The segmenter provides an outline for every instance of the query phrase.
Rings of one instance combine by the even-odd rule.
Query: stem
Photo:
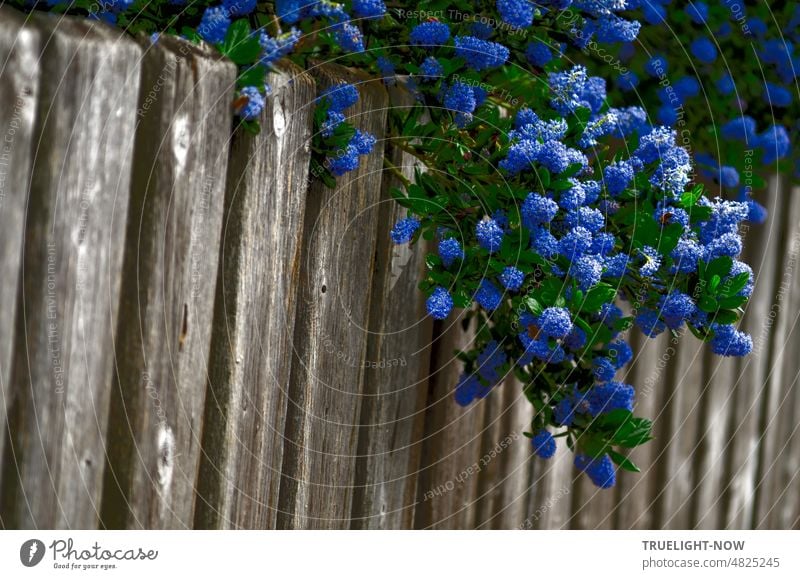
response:
[[[400,171],[400,169],[389,161],[388,158],[384,157],[384,166],[390,170],[396,177],[402,181],[405,187],[407,187],[413,183]]]

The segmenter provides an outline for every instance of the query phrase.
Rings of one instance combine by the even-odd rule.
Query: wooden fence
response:
[[[274,91],[261,118],[260,135],[229,131],[236,68],[204,48],[164,37],[155,45],[97,23],[45,15],[25,16],[0,6],[0,315],[4,321],[0,337],[0,523],[7,528],[457,528],[461,529],[658,528],[797,528],[800,524],[800,333],[795,327],[800,307],[800,197],[775,183],[766,194],[770,220],[745,232],[747,258],[756,271],[756,291],[744,322],[757,344],[753,355],[743,360],[716,358],[692,339],[632,337],[638,354],[626,377],[638,387],[638,411],[655,419],[656,441],[633,452],[642,474],[621,473],[617,487],[601,492],[576,475],[564,448],[550,462],[535,459],[522,433],[530,421],[530,408],[513,378],[480,403],[462,409],[451,400],[460,366],[452,353],[473,337],[457,317],[432,325],[416,285],[424,265],[424,247],[392,246],[387,233],[400,213],[388,194],[398,178],[383,169],[383,155],[410,177],[415,163],[386,137],[386,107],[408,101],[353,72],[327,63],[305,74],[288,66],[269,78]],[[343,79],[357,83],[362,99],[349,113],[352,123],[378,137],[377,149],[331,190],[308,172],[314,98],[320,88]]]

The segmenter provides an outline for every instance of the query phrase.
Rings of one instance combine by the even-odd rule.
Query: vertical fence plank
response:
[[[777,269],[775,273],[773,304],[770,311],[770,317],[774,317],[774,331],[768,355],[766,383],[761,395],[758,433],[760,437],[758,460],[755,479],[754,511],[752,524],[753,528],[771,528],[771,512],[780,506],[776,503],[782,462],[789,459],[786,450],[791,431],[785,428],[792,416],[791,406],[794,375],[786,373],[785,359],[796,357],[797,351],[788,350],[797,310],[791,310],[793,282],[797,274],[800,245],[800,198],[796,189],[791,189],[788,183],[783,182],[777,195],[782,215],[780,228],[781,240],[776,246]]]
[[[693,447],[692,487],[689,499],[683,506],[685,511],[683,521],[687,528],[718,529],[719,498],[721,488],[725,446],[726,442],[724,437],[729,415],[732,411],[731,398],[731,386],[735,381],[737,360],[729,357],[722,357],[715,355],[708,344],[698,344],[702,351],[699,405],[693,417],[697,425],[696,443]],[[693,443],[687,441],[687,446]]]
[[[536,458],[532,460],[532,473],[526,519],[522,526],[524,529],[555,530],[568,529],[570,521],[574,471],[573,466],[573,454],[562,440],[558,440],[556,455],[546,460]],[[555,434],[567,429],[562,429]]]
[[[783,377],[786,393],[778,437],[778,443],[781,448],[780,457],[774,467],[777,471],[774,488],[771,492],[772,504],[769,511],[761,516],[764,521],[757,521],[760,525],[775,529],[800,529],[800,360],[796,354],[800,349],[800,265],[795,261],[793,278],[789,294],[783,304],[782,315],[788,318],[788,334],[784,342]],[[800,220],[795,213],[792,221],[790,251],[797,259],[800,252]],[[800,191],[796,188],[792,190],[792,197],[797,197]]]
[[[504,388],[505,405],[508,409],[505,418],[505,431],[512,439],[508,448],[504,450],[500,458],[500,498],[492,523],[492,528],[504,530],[521,528],[524,524],[527,514],[527,495],[530,489],[531,462],[535,460],[530,440],[521,434],[526,431],[530,431],[533,408],[523,393],[523,384],[512,376],[508,376]]]
[[[475,527],[475,504],[478,494],[477,472],[481,448],[481,429],[484,422],[486,400],[476,402],[465,408],[458,406],[453,399],[453,392],[463,368],[462,362],[455,357],[454,351],[469,348],[474,338],[474,329],[462,327],[463,314],[457,318],[449,318],[442,323],[444,331],[436,335],[433,344],[429,390],[425,421],[425,434],[417,497],[415,527],[422,529],[470,529]]]
[[[228,153],[230,110],[237,67],[214,52],[170,37],[163,37],[154,45],[147,38],[140,42],[144,51],[132,182],[116,346],[117,362],[109,421],[109,456],[104,485],[103,524],[113,528],[191,528],[193,521],[194,491],[200,454],[200,442]]]
[[[416,246],[392,244],[389,235],[390,227],[406,213],[391,197],[391,188],[402,186],[401,179],[384,170],[378,224],[364,375],[364,388],[361,408],[352,520],[352,527],[360,529],[413,529],[414,507],[416,500],[417,476],[421,454],[424,407],[427,397],[427,380],[430,364],[431,319],[426,316],[425,295],[416,288],[425,270],[425,243]],[[388,142],[386,154],[389,163],[398,168],[407,179],[413,179],[415,158]],[[390,95],[395,106],[413,104],[409,93],[392,91]]]
[[[510,397],[505,393],[513,388],[512,379],[506,378],[484,399],[476,402],[485,406],[484,412],[485,416],[482,430],[480,432],[481,441],[478,465],[478,472],[474,475],[477,479],[477,498],[475,502],[475,529],[492,529],[494,522],[494,517],[501,508],[501,487],[503,471],[501,461],[503,454],[507,452],[513,440],[513,433],[507,431],[508,423],[506,416],[510,409],[509,405]]]
[[[655,432],[656,438],[660,440],[658,457],[655,462],[656,485],[653,489],[652,503],[654,510],[653,526],[660,529],[685,527],[684,517],[680,514],[691,492],[692,454],[695,442],[697,400],[702,389],[701,382],[698,344],[690,333],[684,331],[677,336],[669,335],[666,353],[670,354],[665,373],[664,396],[660,402],[663,415]]]
[[[304,229],[300,282],[294,340],[295,352],[289,386],[289,400],[277,525],[281,528],[346,528],[350,526],[360,410],[364,376],[362,366],[366,353],[370,286],[372,278],[382,171],[382,145],[388,100],[382,85],[339,67],[326,65],[314,71],[322,88],[344,80],[357,83],[361,98],[347,113],[355,126],[372,134],[382,143],[368,157],[362,157],[359,169],[339,179],[334,190],[315,180],[310,187]]]
[[[740,329],[751,334],[753,341],[753,352],[738,361],[736,381],[732,390],[732,408],[726,429],[727,448],[723,473],[723,487],[720,501],[721,517],[719,524],[721,528],[738,529],[747,528],[752,521],[754,482],[757,459],[759,406],[762,402],[760,394],[766,380],[768,359],[774,322],[769,316],[774,296],[774,286],[778,237],[778,226],[782,213],[777,202],[779,186],[773,179],[764,194],[764,204],[769,212],[767,220],[763,225],[749,225],[744,236],[744,251],[741,259],[753,267],[755,284],[752,297],[746,308]]]
[[[273,528],[275,524],[283,444],[283,429],[292,352],[292,339],[310,155],[308,146],[311,132],[315,86],[311,77],[283,64],[287,71],[268,76],[273,92],[260,117],[261,133],[254,136],[238,130],[233,138],[229,164],[217,292],[213,326],[195,525],[201,528]]]
[[[32,160],[31,153],[39,79],[39,35],[35,29],[24,26],[24,18],[13,10],[0,6],[0,116],[0,269],[3,273],[0,283],[0,317],[5,325],[0,335],[0,465],[2,460],[6,431],[7,406],[10,394],[9,383],[22,253],[23,232]]]
[[[22,291],[11,380],[12,402],[9,414],[11,441],[5,451],[2,511],[6,526],[94,528],[98,516],[104,461],[104,442],[113,363],[112,328],[117,309],[126,214],[128,202],[141,51],[133,41],[105,26],[83,20],[35,15],[32,20],[48,41],[41,58],[41,79],[33,176],[26,222]]]
[[[666,390],[665,386],[666,368],[675,354],[674,348],[670,346],[671,337],[666,332],[654,338],[649,338],[637,330],[632,332],[631,343],[635,357],[628,371],[626,379],[636,390],[634,411],[636,415],[652,420],[654,432],[659,430],[660,422],[664,419],[662,403]],[[659,437],[648,443],[632,450],[629,455],[631,460],[641,469],[640,473],[619,473],[616,505],[614,506],[615,529],[652,529],[654,511],[652,501],[653,489],[659,488],[663,482],[656,476],[656,463],[661,457],[665,446]]]

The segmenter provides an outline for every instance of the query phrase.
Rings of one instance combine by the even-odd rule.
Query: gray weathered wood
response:
[[[785,361],[789,358],[797,358],[797,350],[786,349],[791,342],[791,333],[797,317],[797,310],[790,309],[792,302],[792,291],[800,261],[800,197],[785,181],[778,191],[780,230],[782,238],[776,245],[774,259],[778,262],[775,274],[772,311],[776,311],[773,336],[768,356],[767,382],[761,392],[761,414],[759,418],[759,444],[758,465],[755,475],[755,491],[752,527],[759,529],[772,527],[771,514],[774,509],[780,509],[778,498],[784,488],[779,488],[782,464],[791,458],[787,452],[787,443],[791,435],[793,408],[794,373],[786,367]]]
[[[766,381],[771,338],[774,330],[774,319],[770,317],[774,294],[774,282],[777,268],[775,255],[779,238],[778,226],[781,212],[778,208],[778,183],[773,180],[764,192],[762,201],[769,211],[768,220],[762,225],[750,225],[744,233],[744,252],[740,259],[750,265],[754,271],[755,285],[752,297],[747,306],[740,328],[751,334],[754,344],[752,353],[738,361],[736,381],[732,388],[732,407],[725,433],[726,444],[720,507],[721,511],[719,524],[721,528],[737,529],[748,528],[752,522],[754,485],[757,462],[759,405],[763,402],[760,393]]]
[[[22,289],[12,370],[9,424],[13,436],[5,454],[2,511],[5,524],[16,527],[93,528],[97,523],[105,455],[104,444],[113,362],[112,330],[117,310],[138,91],[140,49],[129,37],[104,25],[80,19],[58,19],[39,14],[31,22],[48,40],[41,57],[41,77],[33,173],[26,224]]]
[[[691,452],[685,448],[685,442],[693,444],[690,434],[695,427],[694,418],[687,420],[685,412],[694,412],[701,388],[699,368],[696,359],[699,348],[693,336],[685,331],[678,336],[669,336],[665,353],[668,357],[664,374],[663,395],[659,402],[657,423],[654,427],[654,435],[658,443],[658,453],[654,461],[655,477],[651,498],[653,513],[652,527],[661,529],[682,527],[681,521],[674,519],[691,492]]]
[[[191,528],[193,523],[194,491],[198,470],[203,412],[228,155],[230,111],[237,68],[210,49],[165,36],[153,45],[148,38],[140,41],[144,51],[129,214],[118,327],[115,342],[117,364],[112,395],[108,437],[109,459],[104,480],[103,525],[114,528]]]
[[[791,288],[783,304],[783,315],[788,317],[788,334],[782,346],[784,350],[783,361],[783,382],[787,390],[778,436],[779,458],[773,468],[776,470],[774,487],[770,492],[772,504],[765,514],[762,508],[760,520],[756,521],[758,525],[776,529],[796,529],[800,527],[800,358],[796,354],[800,349],[800,264],[795,263]],[[796,259],[800,252],[800,222],[796,216],[791,223],[791,235],[790,251]],[[796,196],[799,190],[793,189],[791,195]]]
[[[648,338],[638,331],[631,331],[631,346],[634,352],[634,357],[625,379],[636,388],[634,411],[636,415],[653,420],[653,429],[658,429],[660,421],[663,417],[661,403],[666,389],[664,385],[666,368],[674,354],[670,347],[671,336],[665,332],[654,338]],[[657,439],[631,450],[629,458],[641,469],[641,473],[626,473],[620,472],[617,484],[617,500],[614,509],[614,529],[652,529],[653,513],[651,491],[660,484],[656,476],[655,464],[664,448],[661,439]]]
[[[414,246],[392,244],[388,233],[393,224],[406,213],[390,196],[391,189],[402,185],[400,178],[384,169],[379,215],[364,375],[363,401],[361,407],[352,520],[352,527],[362,529],[413,529],[418,472],[422,447],[424,408],[427,397],[427,382],[430,365],[431,319],[426,316],[425,295],[416,288],[425,270],[426,243],[422,240]],[[412,179],[416,162],[413,156],[392,145],[390,140],[386,147],[386,158],[408,179]],[[414,101],[408,93],[391,93],[392,101],[397,105]]]
[[[312,182],[309,190],[303,240],[303,253],[294,337],[295,352],[289,384],[289,400],[277,524],[278,528],[346,528],[350,526],[360,410],[364,377],[362,365],[366,354],[369,301],[375,252],[383,159],[382,152],[388,99],[380,81],[370,80],[341,67],[326,65],[313,71],[321,88],[343,81],[356,82],[360,93],[359,102],[345,112],[355,126],[374,135],[380,142],[370,155],[361,157],[359,168],[338,179],[336,189],[329,189],[319,180]]]
[[[481,448],[481,430],[486,409],[486,400],[475,402],[464,409],[453,401],[453,392],[463,369],[463,363],[454,356],[455,351],[471,348],[474,337],[474,328],[462,329],[463,313],[457,317],[451,316],[441,324],[445,330],[435,337],[432,355],[428,402],[426,408],[425,435],[418,487],[415,527],[421,529],[470,529],[475,527]]]
[[[200,528],[273,528],[275,524],[283,446],[283,430],[292,351],[292,340],[306,197],[315,84],[311,77],[283,64],[284,72],[268,77],[274,91],[260,117],[261,131],[256,137],[238,130],[233,138],[228,174],[221,256],[209,368],[209,388],[207,396],[195,523]]]
[[[480,431],[481,440],[479,464],[480,470],[474,475],[477,479],[477,499],[475,503],[475,529],[491,529],[495,523],[494,518],[501,509],[501,488],[503,477],[502,458],[516,438],[522,437],[520,432],[508,432],[509,421],[506,415],[511,411],[508,403],[510,399],[505,392],[513,387],[510,379],[503,379],[485,399],[477,401],[476,404],[484,405],[484,422]]]
[[[524,395],[522,383],[510,375],[506,380],[503,393],[508,411],[505,416],[505,430],[512,438],[510,445],[500,456],[500,494],[498,508],[492,520],[492,528],[504,530],[517,529],[524,525],[527,514],[527,496],[530,491],[531,482],[530,478],[531,464],[535,459],[530,440],[522,435],[523,432],[530,431],[533,414],[533,407]]]
[[[531,490],[529,494],[526,519],[521,526],[523,529],[556,530],[569,528],[573,490],[573,480],[575,473],[573,466],[573,454],[562,440],[557,439],[557,452],[552,458],[545,460],[537,458],[532,460]],[[559,433],[566,429],[562,429],[553,433]]]
[[[24,26],[24,17],[17,12],[0,6],[0,80],[0,271],[4,272],[0,280],[0,317],[3,321],[3,329],[0,333],[0,465],[2,460],[6,430],[7,403],[10,395],[9,384],[22,253],[23,231],[32,161],[31,149],[34,130],[36,101],[38,94],[40,37],[34,28]]]

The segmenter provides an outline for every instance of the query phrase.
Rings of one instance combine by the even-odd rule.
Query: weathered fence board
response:
[[[524,396],[522,383],[512,376],[507,378],[503,393],[508,411],[504,415],[505,431],[513,438],[510,444],[500,457],[500,469],[499,476],[500,494],[497,512],[492,519],[492,529],[520,529],[524,525],[527,514],[527,496],[531,486],[531,463],[535,460],[530,440],[521,434],[526,431],[530,431],[533,408]]]
[[[531,488],[527,510],[527,517],[523,525],[524,529],[568,529],[569,525],[573,488],[572,483],[574,475],[573,462],[573,454],[562,440],[558,440],[556,453],[552,458],[545,460],[536,459],[532,460],[532,469]],[[558,435],[564,429],[553,432]]]
[[[312,182],[309,190],[303,237],[303,247],[294,339],[295,352],[289,384],[289,399],[277,525],[281,528],[346,528],[350,526],[360,410],[364,376],[362,364],[366,354],[370,294],[377,229],[383,158],[382,154],[388,97],[379,81],[369,81],[341,67],[327,65],[313,71],[322,89],[342,80],[357,83],[360,94],[359,102],[346,112],[355,126],[374,135],[380,143],[370,155],[362,158],[358,169],[338,179],[336,189],[329,189],[319,180]]]
[[[113,360],[112,325],[116,318],[126,214],[128,201],[141,50],[132,40],[106,26],[84,20],[36,15],[32,20],[43,36],[49,37],[40,62],[41,78],[33,173],[26,224],[22,292],[12,370],[9,427],[13,435],[4,462],[2,508],[3,518],[7,526],[90,528],[96,526],[105,458],[104,444]]]
[[[760,436],[757,430],[762,387],[766,382],[768,361],[773,325],[770,314],[774,297],[774,283],[777,266],[776,256],[781,212],[778,200],[780,184],[774,179],[763,195],[763,201],[769,212],[767,221],[761,225],[751,225],[744,233],[744,251],[741,259],[750,265],[754,272],[755,287],[741,324],[741,329],[749,333],[753,340],[753,351],[751,355],[739,360],[735,383],[732,388],[732,405],[725,434],[726,444],[722,494],[720,502],[720,528],[740,529],[748,527],[752,519],[754,482],[757,459],[757,449]]]
[[[430,361],[431,319],[426,315],[424,294],[416,287],[425,270],[425,243],[394,245],[389,238],[390,227],[406,213],[391,197],[390,190],[401,185],[400,178],[385,170],[383,174],[369,320],[366,357],[364,363],[364,387],[361,409],[352,518],[352,527],[362,529],[413,529],[418,472],[422,447],[422,436]],[[389,142],[386,147],[386,159],[408,179],[413,178],[415,158]],[[408,95],[391,93],[392,101],[409,102]]]
[[[636,389],[634,412],[637,415],[653,420],[653,429],[657,430],[663,417],[661,404],[665,397],[665,379],[666,367],[674,356],[674,350],[670,349],[671,336],[665,333],[651,339],[637,330],[631,332],[631,346],[634,352],[634,358],[626,378]],[[661,439],[657,438],[647,444],[631,450],[629,458],[641,469],[641,473],[634,474],[621,472],[617,484],[617,499],[614,509],[615,529],[652,529],[654,511],[651,492],[661,484],[656,473],[655,463],[665,446]]]
[[[670,362],[677,367],[671,400],[668,404],[671,421],[671,426],[667,442],[667,450],[659,465],[663,475],[657,503],[660,517],[658,524],[662,529],[687,529],[689,524],[689,511],[693,489],[693,481],[696,475],[694,459],[699,448],[698,441],[701,435],[698,431],[703,416],[702,398],[710,394],[711,382],[703,374],[703,350],[709,346],[699,342],[689,331],[684,329],[678,338],[671,337],[670,342],[677,349],[677,357]]]
[[[476,403],[484,405],[485,420],[480,430],[481,444],[478,464],[479,470],[474,476],[478,479],[475,507],[475,529],[492,529],[494,516],[501,510],[502,456],[508,451],[515,436],[521,436],[520,432],[514,433],[508,432],[509,421],[505,418],[509,411],[507,391],[513,387],[509,378],[500,382],[487,397]]]
[[[292,353],[292,340],[306,197],[315,83],[310,77],[284,64],[284,73],[269,75],[273,93],[260,117],[261,133],[255,136],[237,130],[231,146],[211,353],[195,525],[201,528],[273,528],[275,524],[283,449],[283,429]]]
[[[38,96],[40,39],[37,31],[29,27],[23,27],[24,19],[19,13],[0,6],[0,68],[0,271],[4,272],[0,280],[0,314],[4,327],[0,335],[0,465],[2,460],[6,430],[7,406],[10,394],[9,386],[22,253],[23,233],[32,163],[31,149],[34,130],[36,101]]]
[[[787,350],[798,310],[790,310],[791,292],[798,267],[798,251],[800,247],[800,197],[797,190],[784,186],[779,190],[780,216],[779,238],[775,254],[777,268],[775,273],[772,311],[776,313],[774,320],[774,328],[768,358],[767,375],[760,401],[758,466],[755,475],[755,490],[752,528],[770,528],[770,512],[779,506],[775,501],[781,490],[778,486],[782,461],[789,459],[786,452],[786,443],[791,433],[784,427],[791,424],[792,412],[791,406],[794,372],[787,374],[784,362],[786,358],[797,358],[797,351]]]
[[[194,489],[200,454],[200,443],[227,164],[229,135],[219,129],[228,123],[237,67],[211,50],[165,36],[153,45],[148,38],[140,41],[144,51],[136,141],[133,156],[133,175],[118,327],[115,344],[117,361],[109,422],[109,459],[104,482],[103,523],[112,528],[191,528],[193,523]]]
[[[784,344],[783,369],[783,381],[788,390],[778,436],[779,445],[783,445],[780,452],[780,456],[774,468],[777,472],[775,487],[771,494],[773,503],[770,507],[770,511],[762,515],[763,521],[756,521],[761,525],[776,529],[800,529],[800,360],[796,354],[800,349],[800,264],[795,262],[793,279],[789,295],[783,305],[783,314],[789,317],[789,333]],[[800,255],[800,222],[796,217],[792,224],[793,240],[790,250],[796,258]],[[791,194],[795,196],[799,193],[795,188]]]
[[[454,351],[469,348],[474,338],[474,328],[464,330],[462,326],[463,314],[457,317],[453,316],[442,323],[443,331],[435,333],[425,422],[425,435],[418,487],[415,529],[471,529],[475,527],[478,490],[478,471],[481,448],[481,430],[486,409],[486,400],[476,402],[463,409],[453,401],[453,393],[463,368],[462,362],[455,357]]]

